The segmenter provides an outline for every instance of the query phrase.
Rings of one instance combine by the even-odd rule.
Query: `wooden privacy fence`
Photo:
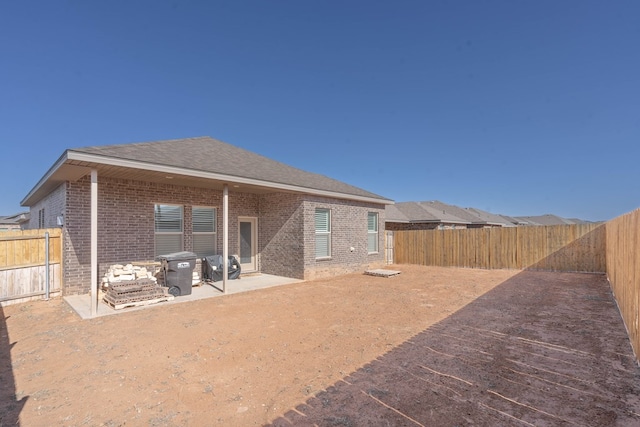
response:
[[[61,273],[62,245],[61,228],[45,229],[0,232],[0,304],[23,301],[46,294],[47,288],[47,277],[49,280],[49,293],[59,293],[61,289]],[[49,249],[47,262],[46,233],[48,233]],[[48,262],[49,268],[48,275],[46,268]]]
[[[394,231],[394,261],[398,264],[413,264],[435,266],[460,267],[495,269],[529,269],[557,271],[605,272],[606,266],[605,252],[606,236],[604,224],[581,224],[575,225],[482,228],[478,229]]]
[[[607,241],[606,254],[607,272],[611,286],[627,330],[637,359],[640,354],[640,216],[640,209],[631,212],[616,218],[608,222],[606,228]]]

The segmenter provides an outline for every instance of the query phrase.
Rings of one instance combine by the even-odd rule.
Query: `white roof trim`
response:
[[[65,151],[59,158],[36,184],[26,196],[22,199],[21,203],[22,207],[26,201],[31,198],[44,183],[48,181],[59,168],[67,161],[68,157],[68,151]]]
[[[359,196],[346,193],[335,192],[262,180],[235,176],[178,167],[111,157],[84,153],[71,150],[68,150],[40,181],[29,194],[25,200],[61,166],[67,160],[71,160],[137,169],[160,172],[168,174],[173,174],[182,175],[248,185],[254,185],[287,191],[300,192],[335,198],[345,199],[382,204],[394,204],[392,200]]]

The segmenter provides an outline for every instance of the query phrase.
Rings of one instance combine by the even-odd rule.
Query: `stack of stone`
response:
[[[135,266],[132,264],[121,265],[123,264],[116,264],[110,266],[108,270],[102,279],[102,287],[106,292],[112,284],[146,278],[156,282],[156,278],[153,273],[143,266]]]
[[[151,303],[172,300],[173,296],[168,294],[167,289],[157,283],[157,280],[153,272],[143,265],[123,264],[111,265],[102,279],[103,301],[116,309],[135,306],[144,305]],[[157,266],[149,264],[152,269]]]

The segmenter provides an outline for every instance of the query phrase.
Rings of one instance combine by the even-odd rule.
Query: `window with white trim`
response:
[[[216,209],[212,207],[202,207],[194,206],[192,209],[192,226],[193,252],[202,257],[213,255],[217,253],[216,248]]]
[[[316,259],[323,258],[327,258],[331,256],[331,214],[330,209],[316,208],[315,213],[315,224],[316,246]]]
[[[183,207],[175,205],[156,204],[154,208],[155,236],[155,255],[157,256],[182,251],[183,249]]]
[[[368,253],[378,253],[378,213],[373,212],[369,212],[368,215],[367,228],[368,226]]]

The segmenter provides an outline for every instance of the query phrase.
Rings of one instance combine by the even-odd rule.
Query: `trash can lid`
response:
[[[161,260],[173,261],[177,260],[197,258],[197,256],[195,253],[187,251],[180,251],[182,252],[177,252],[173,253],[160,255],[156,257],[156,259]]]

